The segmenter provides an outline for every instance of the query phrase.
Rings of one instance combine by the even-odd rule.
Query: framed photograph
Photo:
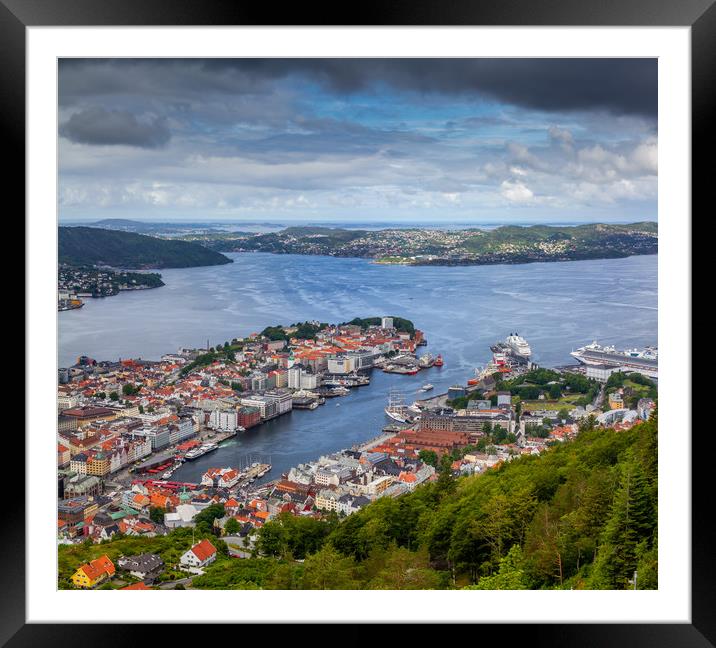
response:
[[[485,11],[466,3],[368,6],[360,25],[334,25],[332,15],[311,9],[282,26],[257,8],[178,4],[170,15],[162,4],[0,1],[3,126],[14,163],[7,184],[25,206],[27,271],[25,503],[7,498],[2,640],[12,646],[78,642],[87,622],[109,644],[133,640],[127,623],[480,623],[556,643],[659,645],[714,645],[711,533],[694,510],[708,511],[705,456],[694,443],[691,368],[691,205],[710,165],[698,161],[713,114],[715,10],[710,2],[628,2],[600,9],[583,3],[509,2]],[[96,593],[138,589],[161,593],[137,595]]]

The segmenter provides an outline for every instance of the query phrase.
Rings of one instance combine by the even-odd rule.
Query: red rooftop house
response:
[[[212,563],[217,558],[217,550],[209,540],[205,539],[193,546],[184,554],[180,557],[180,562],[183,566],[195,568],[199,568],[204,567]]]

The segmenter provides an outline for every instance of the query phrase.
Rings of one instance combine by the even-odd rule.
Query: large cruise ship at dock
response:
[[[604,365],[612,367],[619,367],[632,368],[648,375],[657,376],[658,368],[658,348],[648,346],[642,349],[633,349],[619,350],[612,346],[603,346],[594,341],[590,344],[579,348],[570,354],[583,364],[590,365]]]
[[[523,337],[516,333],[511,333],[505,340],[504,345],[510,349],[513,355],[519,356],[526,359],[529,359],[531,355],[531,347]]]

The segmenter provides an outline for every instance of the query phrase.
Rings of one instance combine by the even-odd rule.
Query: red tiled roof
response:
[[[192,551],[197,557],[200,561],[204,561],[216,553],[216,549],[209,540],[205,539],[196,545],[192,547]]]
[[[105,554],[96,559],[91,561],[88,563],[81,566],[80,568],[88,577],[92,581],[96,580],[102,573],[106,573],[111,576],[115,574],[115,569],[114,565],[107,555]]]
[[[140,581],[140,582],[132,584],[122,588],[119,589],[123,590],[148,590],[152,589],[150,588],[144,583]]]

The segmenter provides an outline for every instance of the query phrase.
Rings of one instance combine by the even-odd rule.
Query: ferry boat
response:
[[[185,456],[185,459],[191,461],[199,458],[213,451],[218,449],[218,444],[214,443],[207,443],[202,445],[198,448],[194,448],[188,451]]]
[[[418,363],[420,368],[428,368],[432,367],[435,363],[435,358],[430,353],[426,353],[420,357]]]
[[[524,358],[530,358],[531,354],[531,348],[525,339],[517,333],[511,333],[505,340],[504,345],[509,348],[514,355]]]
[[[414,366],[396,365],[390,364],[383,368],[383,372],[388,373],[394,373],[404,375],[413,375],[418,374],[419,368]]]

